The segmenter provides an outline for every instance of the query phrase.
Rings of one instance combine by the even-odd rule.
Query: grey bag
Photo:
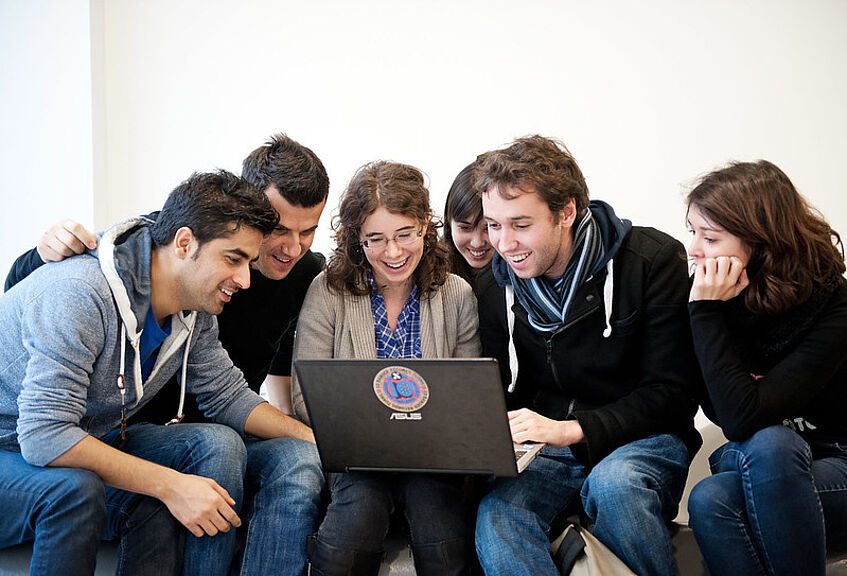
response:
[[[551,545],[551,553],[561,575],[588,576],[636,576],[633,572],[611,551],[588,531],[571,523],[564,531]]]

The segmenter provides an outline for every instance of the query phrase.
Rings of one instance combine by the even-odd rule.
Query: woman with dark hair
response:
[[[712,475],[696,485],[689,498],[690,523],[711,574],[824,574],[826,550],[847,547],[847,286],[843,249],[839,235],[809,206],[780,168],[766,161],[752,163],[736,163],[706,175],[688,196],[688,224],[693,236],[689,250],[694,272],[689,307],[694,343],[708,394],[703,400],[704,412],[721,427],[729,441],[710,456]]]
[[[444,213],[445,224],[444,231],[444,243],[449,251],[452,271],[472,284],[477,272],[490,264],[495,252],[488,238],[487,224],[483,219],[481,198],[473,188],[473,174],[475,162],[464,168],[456,177],[447,195]]]
[[[337,246],[330,258],[326,271],[315,278],[306,296],[298,322],[294,356],[300,358],[409,358],[474,357],[480,354],[476,301],[468,284],[449,272],[448,251],[438,241],[437,227],[421,172],[412,166],[389,162],[374,162],[359,169],[344,192],[333,224]],[[447,475],[370,473],[354,472],[330,475],[331,502],[317,534],[309,539],[309,556],[313,574],[377,574],[382,559],[384,540],[395,501],[402,504],[408,521],[416,571],[418,575],[468,573],[473,563],[473,519],[463,502],[462,477]],[[291,378],[295,413],[306,422],[307,415],[297,379]]]

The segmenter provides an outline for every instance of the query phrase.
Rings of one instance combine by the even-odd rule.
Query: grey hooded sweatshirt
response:
[[[154,366],[145,383],[141,381],[139,342],[151,300],[152,221],[137,217],[115,225],[103,234],[97,250],[54,264],[43,266],[0,298],[0,450],[19,451],[30,464],[43,467],[67,451],[87,435],[99,438],[120,425],[122,401],[117,375],[124,374],[126,417],[136,412],[160,390],[176,372],[181,372],[182,389],[197,395],[201,411],[214,421],[228,425],[241,433],[248,414],[263,400],[248,388],[241,372],[235,368],[218,340],[216,319],[207,313],[181,312],[171,317],[171,333],[162,344]],[[182,401],[174,409],[174,415],[182,413]]]

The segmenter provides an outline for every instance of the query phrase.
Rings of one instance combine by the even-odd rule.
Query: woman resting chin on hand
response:
[[[843,249],[839,235],[805,202],[783,171],[769,162],[736,163],[707,175],[688,196],[688,225],[693,237],[688,251],[694,266],[689,308],[693,338],[705,385],[702,403],[707,416],[721,426],[729,442],[710,455],[712,475],[696,485],[689,498],[690,523],[711,574],[825,574],[826,549],[847,549],[847,420],[843,412],[847,402],[847,285]]]

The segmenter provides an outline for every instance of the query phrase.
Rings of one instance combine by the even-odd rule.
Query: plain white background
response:
[[[98,230],[125,217],[158,209],[169,191],[192,172],[220,167],[239,172],[242,158],[274,132],[284,131],[319,154],[331,177],[331,195],[314,247],[326,254],[332,247],[329,224],[341,191],[357,167],[370,160],[389,159],[415,164],[428,175],[433,207],[439,214],[453,176],[480,153],[532,132],[561,138],[583,168],[593,198],[604,199],[636,224],[655,226],[686,242],[683,196],[698,176],[730,160],[768,159],[778,164],[835,228],[847,234],[847,33],[847,3],[840,0],[581,1],[428,0],[286,1],[162,0],[0,0],[0,275],[50,224],[68,216]],[[693,477],[707,473],[702,454],[695,463]],[[717,429],[699,424],[714,446]]]

